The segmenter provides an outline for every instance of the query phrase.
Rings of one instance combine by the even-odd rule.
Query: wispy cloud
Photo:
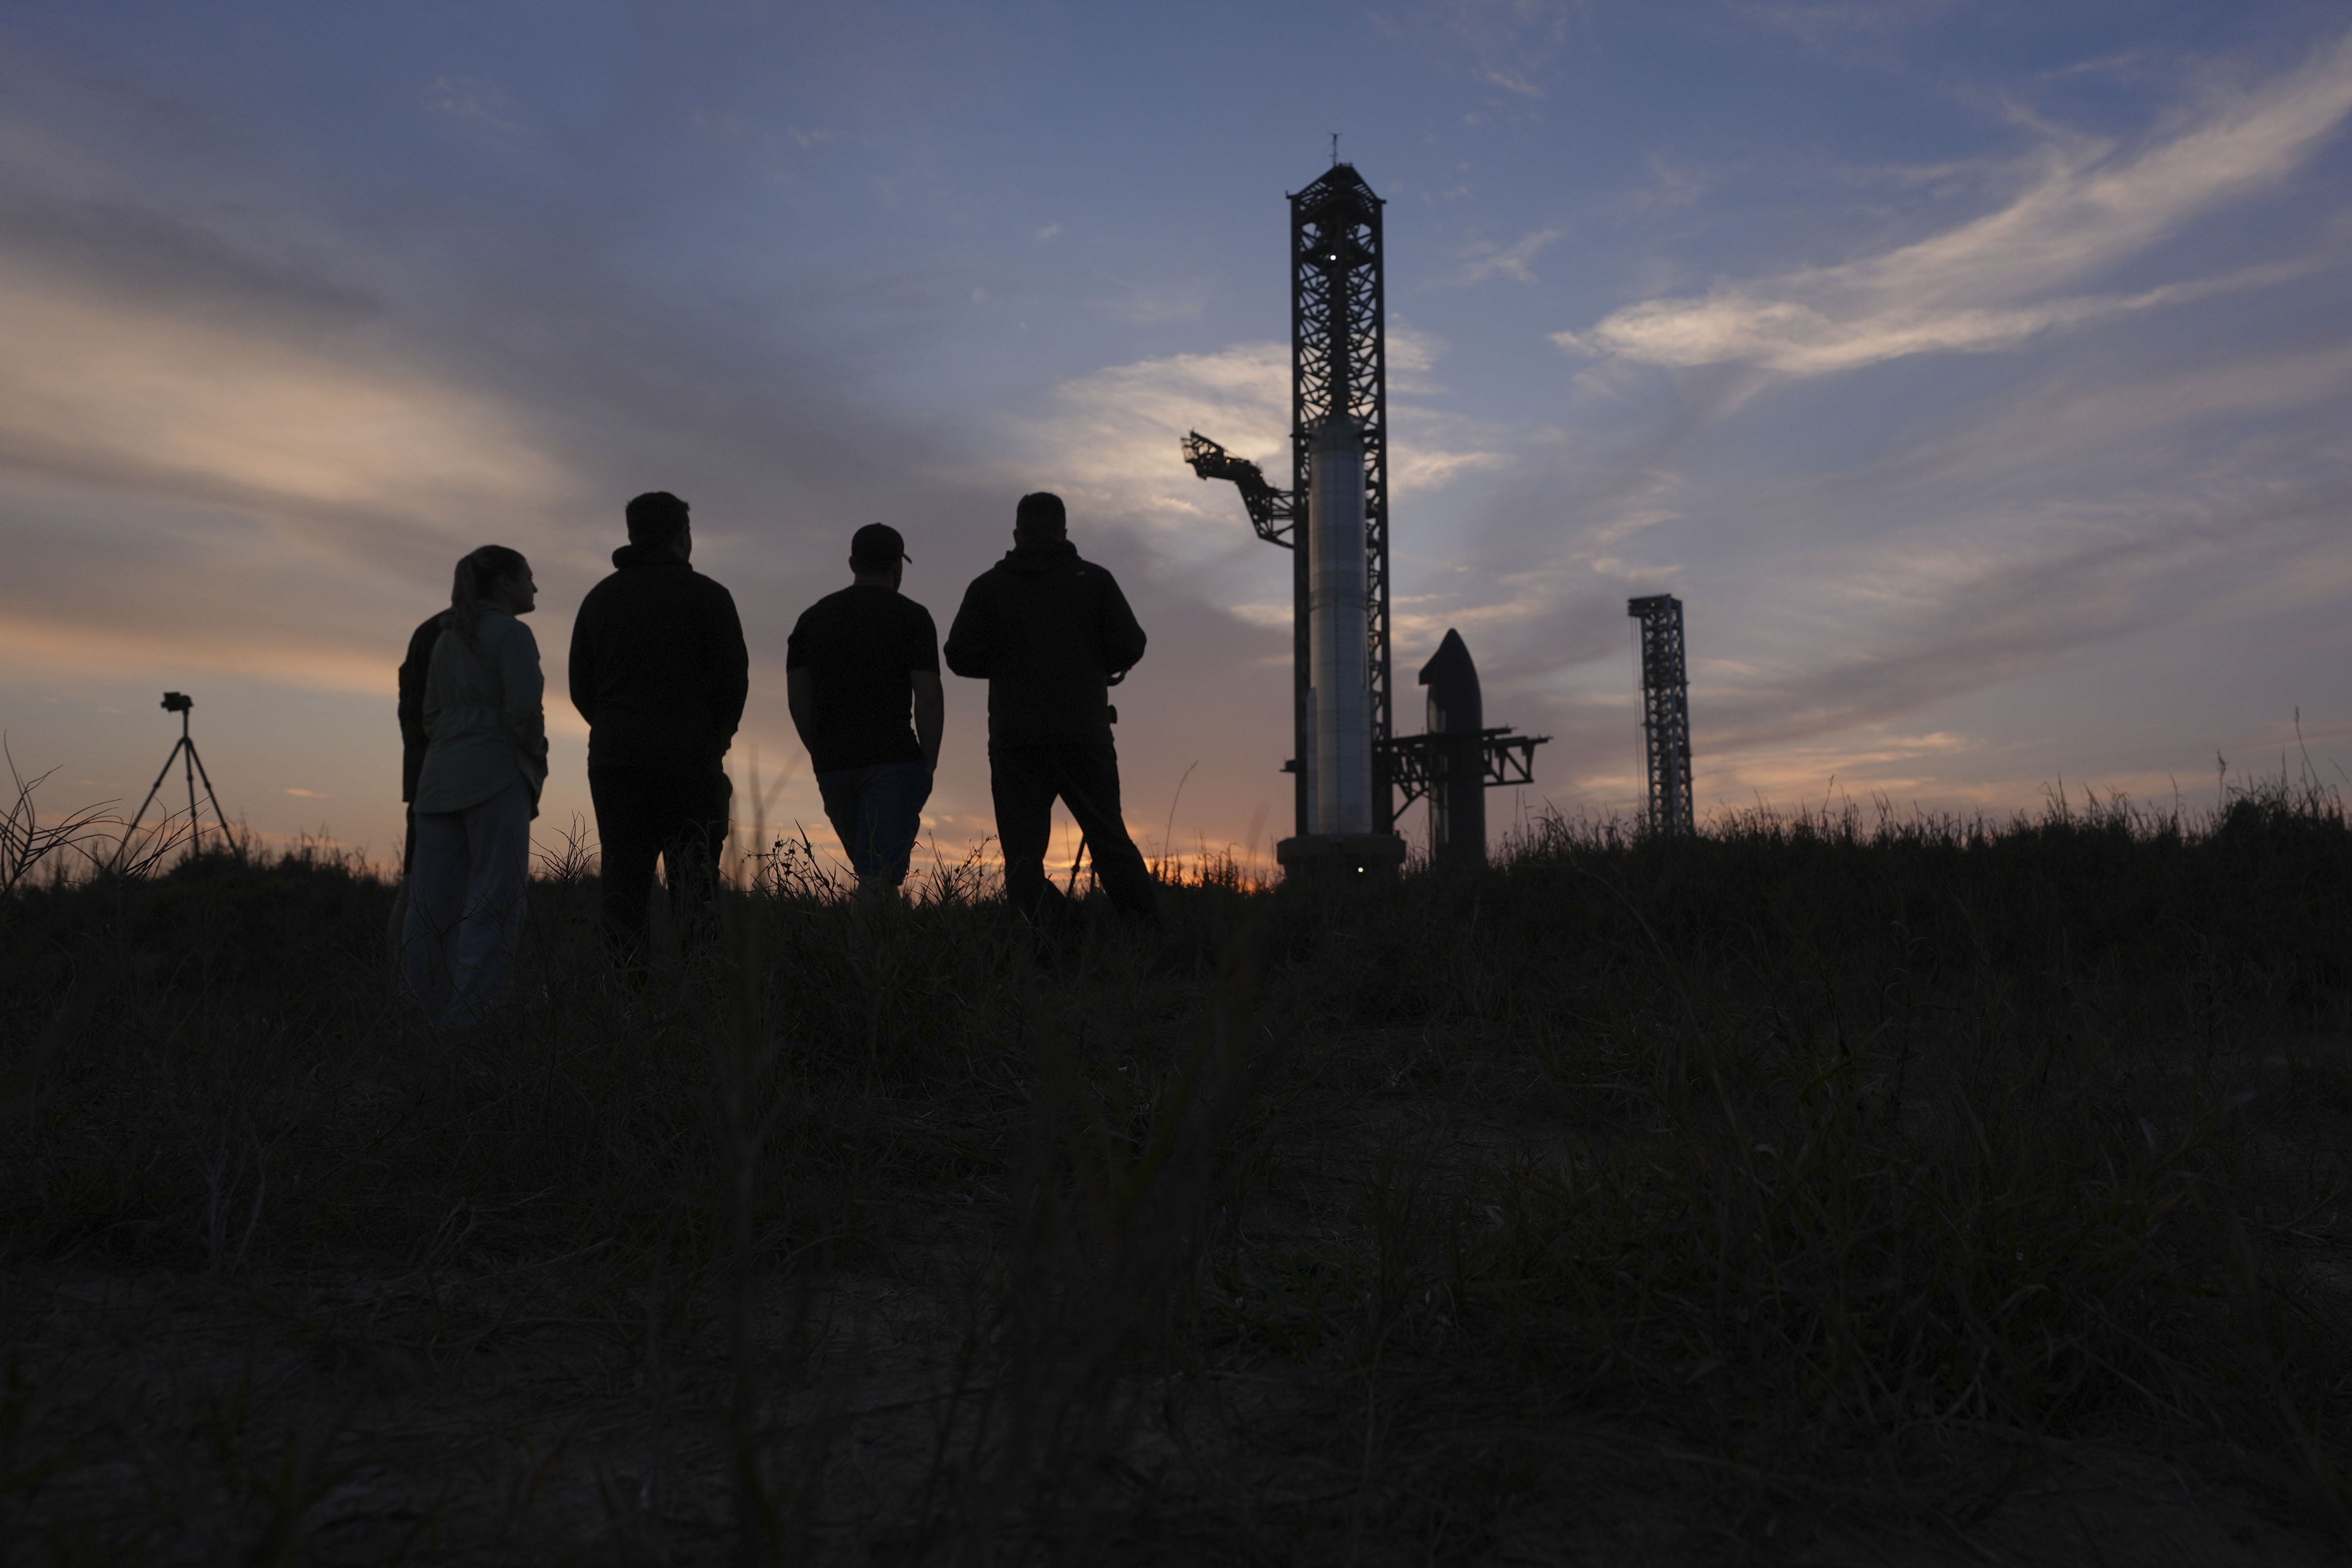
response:
[[[1290,351],[1286,343],[1240,343],[1213,353],[1168,356],[1108,367],[1063,384],[1047,418],[1024,438],[1058,473],[1103,512],[1121,516],[1173,559],[1198,564],[1252,538],[1229,486],[1202,484],[1180,460],[1179,442],[1194,428],[1262,465],[1276,486],[1290,483]],[[1435,338],[1398,324],[1387,335],[1391,390],[1391,486],[1400,499],[1434,489],[1458,474],[1503,463],[1500,432],[1481,422],[1417,404],[1412,394],[1432,391],[1431,374],[1444,347]]]
[[[1489,241],[1478,242],[1462,250],[1462,264],[1451,280],[1458,286],[1475,286],[1494,277],[1502,277],[1525,285],[1538,281],[1531,265],[1535,257],[1562,236],[1558,228],[1548,228],[1529,233],[1507,246]]]
[[[1566,43],[1576,5],[1558,0],[1448,0],[1434,14],[1434,23],[1451,36],[1451,46],[1464,55],[1468,76],[1478,84],[1507,97],[1487,99],[1492,104],[1513,104],[1523,110],[1535,110],[1548,95],[1546,78],[1552,61]],[[1430,13],[1420,13],[1410,22],[1391,18],[1386,25],[1417,28],[1431,25]]]
[[[536,449],[512,414],[479,392],[449,384],[370,341],[363,328],[329,343],[103,294],[23,267],[0,278],[0,337],[12,346],[0,360],[0,462],[12,468],[258,503],[432,516],[452,498],[537,509],[562,489],[555,465]]]
[[[1043,424],[1032,428],[1025,439],[1071,501],[1098,515],[1118,516],[1172,559],[1198,565],[1250,538],[1230,486],[1202,484],[1181,463],[1178,443],[1194,428],[1263,465],[1276,485],[1287,484],[1289,349],[1286,343],[1240,343],[1213,353],[1169,356],[1111,366],[1064,384]]]
[[[1738,7],[1754,24],[1790,34],[1816,48],[1850,48],[1861,44],[1881,44],[1902,32],[1951,12],[1957,0],[1767,0]]]
[[[1196,283],[1129,283],[1101,302],[1097,308],[1112,319],[1138,324],[1150,325],[1197,318],[1205,304],[1206,290]]]
[[[1922,352],[2005,350],[2052,329],[2188,301],[2290,276],[2292,264],[2129,291],[2070,292],[2228,202],[2275,183],[2292,172],[2352,112],[2352,35],[2319,50],[2302,67],[2252,90],[2210,101],[2183,127],[2135,153],[2077,140],[2055,142],[2038,154],[2024,189],[2000,209],[1924,240],[1831,267],[1809,268],[1761,282],[1724,284],[1704,297],[1650,299],[1614,312],[1589,330],[1554,334],[1561,348],[1667,367],[1742,362],[1800,376],[1828,373]]]
[[[424,105],[429,112],[474,134],[483,136],[506,145],[515,143],[530,135],[530,129],[509,114],[503,96],[494,87],[475,78],[446,75],[436,79],[424,94]]]

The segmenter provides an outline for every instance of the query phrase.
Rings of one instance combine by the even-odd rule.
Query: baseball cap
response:
[[[851,556],[853,562],[882,569],[903,559],[911,562],[911,557],[905,553],[903,537],[894,528],[877,522],[862,526],[853,536]]]

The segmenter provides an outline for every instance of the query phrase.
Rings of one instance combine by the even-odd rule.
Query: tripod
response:
[[[161,706],[167,712],[178,712],[183,721],[183,734],[175,742],[145,800],[127,828],[116,857],[119,864],[148,807],[152,804],[174,761],[182,761],[187,782],[192,840],[191,852],[201,847],[201,827],[197,810],[196,784],[201,777],[206,800],[210,802],[225,842],[230,842],[226,820],[189,730],[193,698],[182,693],[165,692]]]

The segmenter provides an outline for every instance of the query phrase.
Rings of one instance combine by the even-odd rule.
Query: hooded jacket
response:
[[[991,749],[1033,746],[1111,743],[1107,686],[1142,658],[1147,639],[1111,572],[1081,559],[1067,539],[1020,543],[969,586],[942,651],[954,674],[989,682],[989,731]]]
[[[414,807],[419,814],[460,812],[493,799],[520,780],[528,787],[534,818],[548,769],[542,705],[543,681],[537,643],[528,626],[504,611],[487,610],[478,617],[472,647],[453,625],[440,631],[432,653],[422,706],[422,726],[429,739],[414,794]]]
[[[576,614],[569,657],[569,688],[572,704],[590,726],[589,767],[715,771],[732,740],[748,695],[748,655],[737,612],[730,592],[663,546],[631,546],[614,551],[614,572],[592,589]]]

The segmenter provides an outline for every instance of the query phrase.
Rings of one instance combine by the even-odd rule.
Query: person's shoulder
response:
[[[415,628],[408,642],[407,659],[412,662],[428,661],[432,652],[446,624],[446,612],[437,612]]]
[[[795,638],[822,632],[837,615],[840,592],[829,593],[808,604],[796,618],[792,634]]]

